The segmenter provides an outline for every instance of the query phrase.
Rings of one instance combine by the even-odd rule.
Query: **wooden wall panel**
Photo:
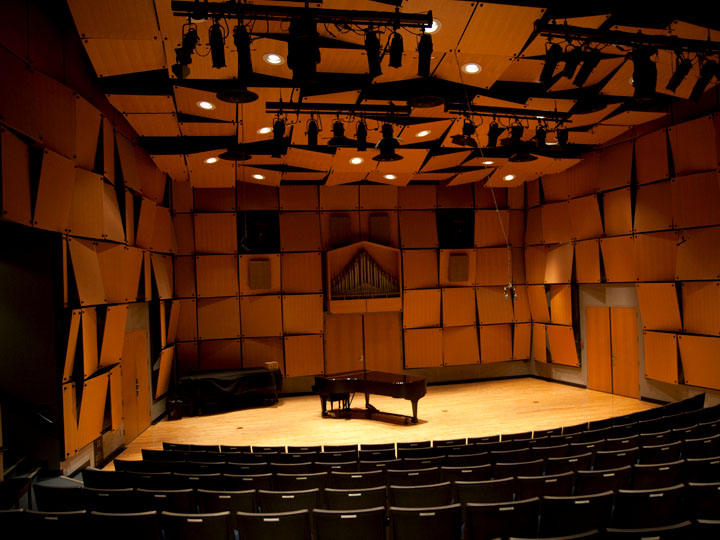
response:
[[[585,346],[587,361],[587,381],[588,389],[612,393],[613,389],[612,364],[612,347],[610,326],[610,308],[603,306],[587,306],[585,310],[586,341]]]
[[[720,250],[713,248],[720,245],[720,227],[704,228],[682,231],[678,244],[676,279],[685,281],[694,280],[715,280],[720,279]]]
[[[237,209],[241,211],[252,210],[277,210],[279,206],[279,199],[278,188],[273,186],[269,186],[246,182],[241,182],[237,184],[236,195],[236,203]]]
[[[160,171],[144,149],[136,147],[136,160],[140,177],[141,187],[141,192],[144,198],[148,198],[160,204],[163,200],[166,188],[167,176],[164,172]]]
[[[242,365],[241,339],[226,339],[224,340],[211,340],[198,342],[198,348],[199,370],[206,370],[239,369]]]
[[[398,195],[398,206],[400,210],[417,209],[431,209],[437,207],[437,190],[435,185],[413,185],[399,188]]]
[[[514,283],[526,283],[527,281],[526,276],[525,249],[521,247],[519,248],[512,248],[512,279]]]
[[[534,360],[543,363],[547,363],[547,351],[546,324],[532,323],[532,355]]]
[[[508,248],[477,248],[476,253],[477,258],[476,265],[476,284],[480,286],[507,285],[508,276]]]
[[[631,205],[631,196],[630,187],[618,190],[609,192],[603,194],[604,225],[605,233],[609,236],[627,235],[631,233],[633,229]]]
[[[107,374],[103,374],[96,377],[88,379],[83,383],[83,387],[78,424],[77,437],[77,446],[79,450],[99,437],[101,433],[106,401],[109,378]]]
[[[102,276],[94,243],[89,241],[72,238],[68,238],[68,245],[70,252],[73,270],[76,284],[81,305],[87,306],[88,305],[101,304],[107,302],[104,290]]]
[[[158,377],[154,397],[157,399],[166,394],[169,389],[170,378],[172,371],[173,362],[175,350],[175,346],[171,346],[161,351],[160,363],[158,373]],[[200,342],[203,343],[213,343],[211,342]]]
[[[682,282],[683,327],[685,332],[697,334],[720,335],[720,281],[711,282]]]
[[[685,175],[717,168],[718,160],[716,153],[715,132],[712,117],[708,115],[692,120],[671,126],[669,130],[669,137],[675,171],[676,175]]]
[[[321,243],[321,249],[325,251],[353,243],[359,241],[361,237],[360,217],[359,212],[353,211],[336,211],[332,212],[320,212],[320,219]]]
[[[473,182],[473,189],[475,201],[475,208],[495,209],[496,207],[501,208],[513,207],[508,205],[509,194],[509,188],[494,188],[490,186],[486,186],[483,182]],[[519,191],[522,193],[521,200],[524,198],[524,189],[521,184]],[[524,206],[515,206],[515,208],[521,208]]]
[[[638,184],[644,184],[664,179],[669,177],[669,173],[667,135],[667,130],[664,128],[638,138],[635,142],[636,173]]]
[[[542,221],[543,241],[548,244],[569,242],[571,237],[570,212],[570,205],[568,201],[542,205]]]
[[[319,213],[315,212],[280,212],[279,222],[280,226],[281,251],[319,251],[321,248],[321,241]]]
[[[434,288],[438,286],[438,252],[435,250],[402,250],[403,289],[411,289]]]
[[[142,296],[148,303],[152,298],[152,276],[151,253],[152,252],[143,250],[143,270],[141,280],[142,285],[143,283]]]
[[[44,150],[35,207],[34,223],[37,227],[58,232],[66,232],[68,225],[73,196],[75,177],[75,167],[73,161],[48,150]]]
[[[550,321],[550,317],[546,292],[545,285],[532,285],[527,287],[527,292],[531,315],[533,322],[542,322],[546,323]]]
[[[579,366],[579,363],[573,330],[572,326],[559,326],[550,324],[546,326],[547,331],[549,348],[551,355],[552,363],[573,366]]]
[[[510,244],[515,247],[524,247],[525,241],[525,216],[524,211],[518,210],[512,210],[510,213],[510,229],[508,235]]]
[[[408,290],[404,292],[403,299],[403,328],[415,328],[440,326],[441,302],[441,293],[440,289],[422,289],[418,290]]]
[[[281,275],[281,255],[277,254],[269,254],[265,255],[241,255],[238,257],[239,265],[239,291],[241,295],[257,295],[281,293],[281,282],[283,278]],[[255,288],[251,287],[250,275],[253,267],[259,267],[261,272],[265,272],[269,271],[269,282],[270,286],[266,288]],[[257,283],[253,282],[252,286],[257,286]],[[268,281],[266,276],[262,281]]]
[[[106,367],[120,362],[124,341],[128,311],[128,304],[122,305],[108,306],[105,318],[105,323],[99,359],[99,367]]]
[[[512,209],[523,209],[526,207],[525,200],[525,190],[524,185],[520,185],[507,189],[508,197],[508,207]],[[477,194],[476,196],[476,206],[477,204]]]
[[[394,186],[364,185],[362,183],[359,187],[359,208],[367,210],[392,209],[397,209],[398,205],[398,187]]]
[[[194,188],[192,191],[189,212],[193,209],[198,212],[235,212],[237,209],[235,188]]]
[[[283,326],[281,297],[278,295],[269,295],[265,296],[244,296],[240,298],[240,305],[242,329],[242,337],[262,337],[281,336]]]
[[[403,367],[403,334],[401,312],[389,312],[387,313],[368,313],[363,316],[364,335],[365,369],[382,371],[394,373],[402,373]]]
[[[673,222],[676,228],[685,228],[706,226],[720,224],[720,175],[716,170],[708,172],[674,178],[671,182],[672,190]]]
[[[67,383],[71,379],[73,372],[75,359],[77,348],[77,344],[81,322],[82,310],[72,310],[71,317],[71,321],[68,333],[68,340],[64,365],[62,382]]]
[[[73,89],[36,70],[31,79],[32,86],[31,91],[35,97],[32,109],[37,117],[39,133],[44,146],[70,158],[75,155],[75,136],[76,99]],[[34,43],[35,39],[29,42]]]
[[[173,224],[177,241],[177,249],[176,254],[181,255],[191,255],[195,253],[195,238],[193,216],[192,214],[175,214],[173,217]]]
[[[673,225],[673,209],[672,188],[673,184],[668,181],[647,185],[639,186],[637,192],[636,198],[634,232],[661,231],[671,229]]]
[[[467,326],[476,324],[476,306],[474,289],[469,287],[464,288],[442,288],[442,316],[443,326]]]
[[[640,281],[674,281],[677,258],[677,246],[678,238],[674,231],[651,233],[636,235],[633,240],[635,266],[636,270],[636,278]]]
[[[600,269],[599,244],[599,240],[588,240],[575,243],[575,267],[576,279],[578,283],[600,283],[601,278]]]
[[[199,370],[199,361],[198,342],[193,341],[191,342],[180,342],[175,345],[176,353],[176,370],[177,376],[181,376],[186,373]]]
[[[136,151],[134,146],[131,141],[121,134],[116,132],[116,141],[117,155],[119,158],[119,163],[125,185],[137,193],[141,193],[141,183],[137,163]]]
[[[598,203],[598,199],[596,195],[569,200],[570,226],[570,235],[572,240],[581,240],[597,238],[604,234],[602,221]]]
[[[101,242],[96,245],[97,258],[101,274],[104,292],[108,303],[116,303],[133,302],[137,300],[144,253],[139,249],[122,245]]]
[[[265,367],[265,362],[277,362],[278,366],[283,374],[285,371],[285,363],[283,351],[283,339],[279,337],[266,337],[262,338],[246,338],[242,340],[242,360],[243,368],[250,368]]]
[[[604,266],[606,279],[609,282],[634,282],[636,278],[633,255],[634,249],[632,236],[620,236],[618,237],[606,238],[600,239],[600,243]]]
[[[237,257],[234,255],[200,255],[195,257],[196,265],[197,297],[201,298],[212,297],[220,297],[235,296],[239,294],[238,281],[238,272]]]
[[[472,208],[474,204],[473,184],[466,184],[464,185],[448,187],[440,185],[437,186],[437,194],[438,208]]]
[[[527,289],[526,285],[515,285],[515,298],[513,299],[514,321],[517,322],[531,322],[531,315]]]
[[[68,231],[74,235],[100,239],[103,235],[104,224],[103,211],[104,190],[102,177],[94,173],[76,168],[71,207],[68,224]]]
[[[75,162],[81,167],[87,170],[93,169],[100,133],[100,129],[102,118],[100,111],[79,95],[76,95],[75,118]]]
[[[550,322],[562,325],[572,325],[572,303],[571,286],[569,285],[554,285],[550,287],[550,313],[551,317]]]
[[[281,260],[282,289],[283,293],[315,293],[322,292],[322,278],[323,274],[321,253],[315,252],[313,253],[284,253],[280,256]]]
[[[599,192],[630,185],[631,179],[633,152],[633,141],[628,141],[607,147],[599,151],[599,166],[598,171],[599,175],[597,187]]]
[[[63,427],[63,432],[64,452],[66,458],[77,453],[78,448],[77,439],[77,414],[76,391],[76,385],[73,381],[62,385]]]
[[[403,249],[412,248],[437,248],[438,244],[437,229],[435,215],[434,211],[399,211],[400,240]]]
[[[195,247],[197,253],[224,253],[228,254],[237,253],[238,249],[236,215],[233,213],[197,213],[194,215],[195,237]]]
[[[479,364],[480,358],[478,340],[478,331],[476,326],[467,326],[465,327],[449,327],[443,329],[443,362],[444,366],[455,365]]]
[[[127,244],[132,246],[136,245],[136,236],[135,225],[136,221],[135,198],[133,194],[130,190],[126,189],[124,190],[125,210],[125,223],[128,225],[125,232],[126,234],[126,240]]]
[[[348,371],[360,370],[364,368],[363,325],[362,315],[333,315],[327,314],[325,320],[325,328],[324,337],[326,368],[326,373],[338,373]]]
[[[324,326],[323,299],[323,294],[307,294],[303,295],[282,295],[282,313],[284,334],[322,334]]]
[[[636,283],[638,300],[644,329],[666,331],[682,331],[682,326],[675,283]]]
[[[172,263],[172,257],[155,253],[151,253],[151,257],[154,276],[159,298],[162,299],[168,299],[173,297],[173,277],[172,272],[173,268]]]
[[[420,329],[408,329],[404,331],[405,365],[406,369],[430,367],[441,367],[443,364],[443,343],[442,334],[443,330],[439,328],[424,328]]]
[[[650,379],[657,380],[674,384],[678,384],[679,379],[678,368],[678,353],[677,334],[646,331],[644,333],[645,377]]]
[[[529,360],[531,352],[531,324],[527,323],[514,325],[513,340],[513,360]]]
[[[439,261],[439,283],[441,287],[468,286],[474,285],[475,281],[475,273],[476,259],[475,250],[471,249],[461,250],[440,250]],[[467,279],[451,281],[451,277],[458,278],[462,274],[461,269],[467,269]],[[458,269],[451,273],[451,265],[458,265]]]
[[[720,389],[720,338],[699,336],[679,335],[678,340],[680,355],[686,384],[696,386],[715,389]]]
[[[197,337],[198,324],[196,299],[182,299],[177,301],[180,303],[180,315],[178,323],[177,339],[181,341],[188,341],[195,340]]]
[[[529,246],[525,248],[525,258],[526,280],[527,283],[544,283],[546,276],[546,268],[548,248],[544,245],[540,246]]]
[[[102,208],[103,220],[103,226],[102,235],[103,239],[108,239],[116,242],[125,243],[126,240],[124,228],[116,193],[114,187],[108,183],[103,183],[103,204]]]
[[[320,375],[324,373],[324,360],[323,339],[323,335],[297,335],[297,336],[284,336],[285,376],[290,377]]]
[[[110,370],[108,374],[109,380],[109,391],[111,410],[111,430],[116,431],[121,427],[123,420],[122,382],[121,367],[118,365]]]
[[[179,324],[180,313],[181,307],[181,303],[174,299],[171,303],[170,313],[167,326],[166,344],[174,344],[177,338],[177,332]]]
[[[193,201],[194,193],[192,185],[188,182],[177,182],[175,181],[171,183],[172,201],[172,209],[174,214],[179,213],[189,213],[193,211],[194,205]]]
[[[525,241],[526,245],[543,244],[543,231],[542,208],[538,207],[528,209],[525,226]]]
[[[180,298],[196,297],[195,258],[190,256],[173,256],[174,273],[173,271],[175,297]]]
[[[98,369],[99,364],[98,343],[97,311],[95,307],[89,307],[83,309],[81,313],[82,327],[82,343],[83,365],[83,377],[86,379],[92,376]]]
[[[505,239],[510,236],[510,211],[506,210],[493,210],[475,210],[475,216],[474,243],[475,247],[492,247],[505,246],[509,242]]]
[[[399,248],[399,230],[398,215],[397,211],[384,211],[363,211],[359,212],[360,228],[360,238],[376,243],[393,247]]]
[[[478,319],[478,324],[482,325],[487,324],[508,323],[513,322],[514,317],[513,312],[513,302],[511,298],[505,298],[505,294],[502,287],[476,287],[476,296]]]
[[[509,361],[513,359],[512,348],[512,328],[510,324],[501,324],[499,325],[488,325],[479,327],[480,341],[480,360],[483,364]]]
[[[0,175],[2,191],[2,218],[26,225],[32,225],[31,206],[30,173],[30,162],[28,146],[22,141],[7,130],[0,126],[0,157],[1,171]]]
[[[550,202],[555,202],[566,201],[570,198],[569,189],[569,179],[567,174],[560,173],[544,176],[541,179],[541,183],[545,201]]]
[[[237,338],[241,336],[240,327],[240,313],[239,300],[236,296],[231,298],[223,298],[197,299],[197,338],[201,340],[208,339],[216,339]],[[182,328],[182,321],[185,311],[185,304],[181,309],[182,314],[180,328]]]
[[[319,186],[319,196],[320,210],[355,210],[359,209],[359,187],[356,185],[345,185],[341,186]]]
[[[155,223],[151,245],[153,251],[165,253],[173,253],[177,252],[177,245],[172,218],[170,214],[169,209],[161,206],[157,206],[155,214]]]
[[[155,231],[156,219],[156,215],[158,206],[153,202],[147,199],[142,199],[137,228],[137,232],[135,236],[135,245],[147,249],[151,249]],[[128,231],[128,239],[130,239],[130,231]],[[129,219],[127,222],[132,223]]]
[[[279,209],[285,211],[310,211],[319,209],[319,203],[318,186],[308,185],[300,186],[279,186]]]
[[[570,283],[572,276],[574,248],[573,244],[563,244],[561,245],[548,247],[544,283]]]

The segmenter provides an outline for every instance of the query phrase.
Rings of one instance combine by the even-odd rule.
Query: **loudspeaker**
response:
[[[474,209],[437,209],[436,216],[439,248],[443,249],[466,249],[474,247]]]
[[[238,248],[239,253],[276,253],[280,251],[279,211],[248,211],[237,213],[237,224]]]

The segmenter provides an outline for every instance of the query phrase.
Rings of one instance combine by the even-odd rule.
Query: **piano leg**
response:
[[[413,413],[412,420],[413,423],[418,423],[417,410],[417,406],[418,400],[413,400],[411,401],[412,405],[412,409]]]
[[[322,414],[323,418],[328,416],[327,407],[327,400],[326,396],[320,396],[321,400]]]

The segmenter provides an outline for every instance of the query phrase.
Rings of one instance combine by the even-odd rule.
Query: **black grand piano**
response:
[[[373,371],[362,370],[326,375],[316,376],[312,390],[321,396],[322,416],[346,417],[363,416],[370,419],[373,414],[396,416],[417,423],[417,401],[426,394],[426,379],[422,377]],[[413,417],[391,413],[380,412],[369,403],[369,394],[383,395],[411,400]],[[351,409],[351,403],[355,393],[365,394],[365,409]],[[328,411],[327,406],[328,399],[332,402],[340,402],[340,408]]]

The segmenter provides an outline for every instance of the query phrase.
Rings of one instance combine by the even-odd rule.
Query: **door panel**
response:
[[[141,330],[125,334],[123,351],[121,359],[122,379],[123,412],[125,427],[125,442],[129,443],[150,425],[150,412],[148,366],[148,344],[146,330]]]
[[[587,361],[588,365],[587,374],[588,379],[587,384],[589,389],[612,393],[613,389],[612,381],[611,358],[610,323],[610,311],[608,307],[586,307],[585,313]]]
[[[325,373],[330,374],[364,369],[363,330],[363,315],[333,315],[327,314],[325,321]]]
[[[635,308],[617,307],[610,307],[611,335],[613,362],[613,393],[635,398],[640,398],[639,387],[639,372],[638,345],[637,312]]]
[[[369,370],[381,371],[395,373],[402,373],[403,365],[402,323],[401,312],[388,312],[386,313],[369,313],[364,316],[364,333],[365,367]]]

